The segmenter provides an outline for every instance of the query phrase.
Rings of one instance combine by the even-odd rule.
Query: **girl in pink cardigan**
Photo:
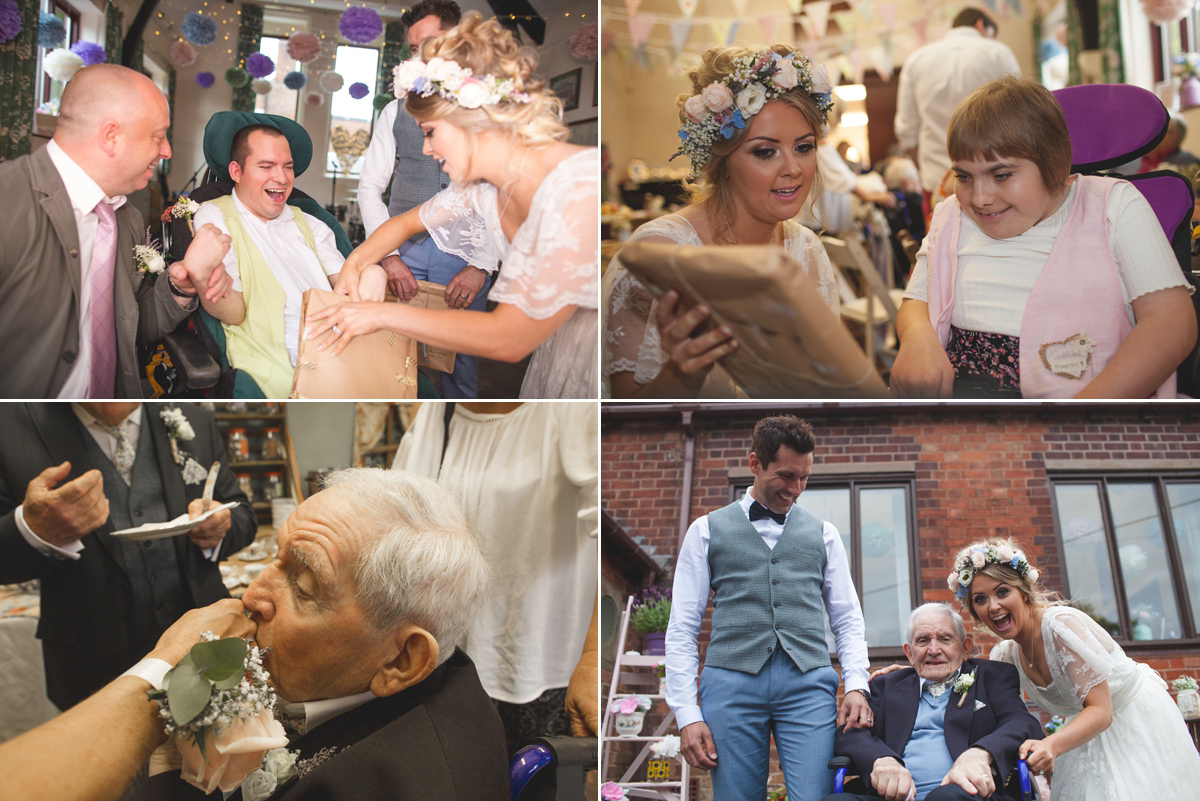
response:
[[[957,106],[946,139],[956,181],[955,196],[938,205],[899,313],[900,349],[891,374],[891,390],[899,397],[947,397],[966,384],[995,397],[1175,397],[1175,371],[1196,342],[1196,321],[1187,284],[1154,212],[1139,191],[1127,182],[1109,177],[1070,175],[1071,147],[1062,111],[1050,92],[1034,81],[1009,76],[985,84]]]

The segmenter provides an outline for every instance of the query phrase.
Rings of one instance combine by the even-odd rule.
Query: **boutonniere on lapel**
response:
[[[969,673],[964,673],[958,677],[953,686],[953,691],[960,694],[960,698],[957,706],[961,708],[965,700],[968,690],[973,686],[975,679],[975,671]]]
[[[186,442],[195,439],[195,432],[183,413],[178,407],[166,407],[160,411],[160,417],[167,428],[173,460],[182,467],[182,476],[185,484],[200,484],[207,478],[207,472],[191,455],[181,450],[178,443],[182,441]]]
[[[298,779],[335,754],[339,747],[334,746],[321,749],[312,757],[302,760],[298,759],[299,750],[289,750],[285,748],[277,748],[267,752],[263,757],[261,767],[248,775],[240,784],[243,801],[264,801],[293,779]]]
[[[134,246],[134,257],[136,266],[139,271],[151,274],[161,273],[166,267],[165,259],[161,250],[161,244],[158,239],[152,237],[150,228],[146,228],[146,243]]]

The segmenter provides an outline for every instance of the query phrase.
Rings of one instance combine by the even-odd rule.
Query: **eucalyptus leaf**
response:
[[[244,672],[236,672],[224,679],[212,682],[214,689],[221,690],[228,690],[238,685],[244,677]],[[208,678],[212,678],[211,675],[206,674]]]
[[[213,682],[221,682],[232,676],[238,676],[238,681],[244,673],[244,661],[247,650],[247,642],[237,637],[199,643],[191,648],[190,655],[198,672]]]
[[[198,716],[203,710],[213,691],[212,684],[201,675],[193,664],[185,658],[175,668],[168,694],[168,707],[176,725],[183,726]]]

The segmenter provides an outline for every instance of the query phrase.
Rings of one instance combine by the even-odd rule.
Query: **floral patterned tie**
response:
[[[131,484],[131,475],[135,457],[134,446],[128,434],[128,421],[124,421],[114,425],[98,424],[102,429],[116,440],[116,445],[112,457],[113,464],[127,485]]]

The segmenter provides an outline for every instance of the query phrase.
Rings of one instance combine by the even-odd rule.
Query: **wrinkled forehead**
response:
[[[279,533],[279,547],[314,572],[325,584],[339,584],[350,581],[364,543],[361,526],[356,525],[353,506],[335,487],[321,491],[301,503],[285,522]]]
[[[914,641],[924,634],[934,637],[939,637],[944,634],[948,634],[958,641],[958,634],[954,625],[950,612],[943,612],[935,610],[929,610],[921,613],[913,622],[913,637]]]

